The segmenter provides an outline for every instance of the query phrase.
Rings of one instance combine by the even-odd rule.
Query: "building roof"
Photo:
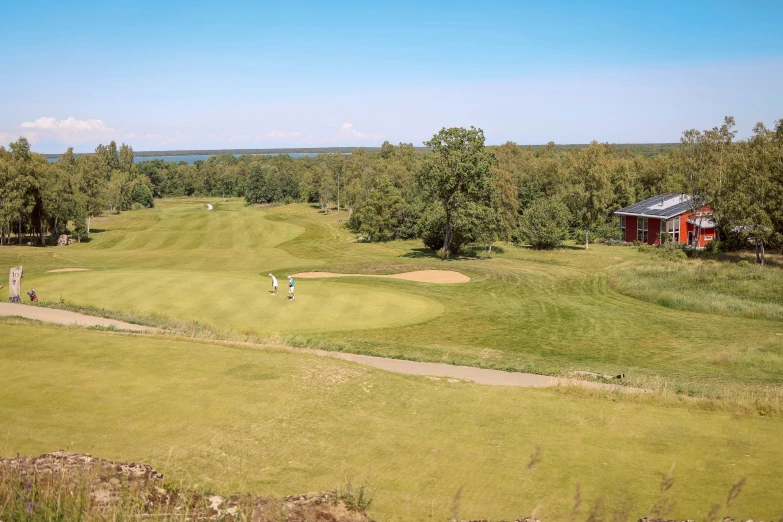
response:
[[[695,225],[703,229],[706,228],[716,228],[716,224],[714,220],[710,218],[701,217],[694,219],[688,219],[687,222]]]
[[[667,219],[680,215],[691,210],[691,202],[692,196],[685,194],[660,194],[616,211],[615,214],[624,215],[629,215],[660,218]]]

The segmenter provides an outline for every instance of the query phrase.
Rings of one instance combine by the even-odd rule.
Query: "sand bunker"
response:
[[[294,274],[294,278],[301,278],[305,279],[316,278],[351,277],[374,277],[399,279],[417,282],[442,284],[463,283],[469,282],[470,278],[458,272],[441,270],[424,270],[388,275],[358,274],[348,274],[325,272],[309,272]]]
[[[63,268],[59,269],[55,269],[47,271],[47,273],[56,273],[73,272],[77,272],[88,271],[91,269],[85,268]]]

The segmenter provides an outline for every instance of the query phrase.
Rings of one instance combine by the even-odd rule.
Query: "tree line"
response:
[[[32,243],[44,245],[48,240],[54,244],[61,233],[68,232],[82,240],[89,235],[91,218],[107,211],[129,210],[135,207],[152,207],[154,203],[150,181],[134,167],[132,147],[123,144],[119,149],[113,141],[109,146],[99,145],[94,154],[76,157],[71,147],[55,162],[48,162],[43,155],[31,152],[29,143],[24,137],[10,144],[9,151],[0,146],[0,245]]]
[[[711,206],[723,240],[712,247],[741,248],[752,244],[759,250],[783,245],[783,119],[770,128],[758,123],[749,139],[736,140],[733,118],[727,117],[722,125],[702,131],[686,130],[677,146],[630,147],[594,142],[582,147],[547,145],[527,148],[510,142],[500,146],[486,146],[482,129],[445,128],[424,144],[429,152],[423,154],[411,144],[383,144],[379,150],[356,149],[349,155],[334,153],[296,159],[289,156],[217,155],[190,164],[156,160],[134,163],[131,146],[99,145],[94,154],[77,157],[70,150],[50,165],[22,139],[0,151],[0,241],[8,245],[13,234],[22,242],[24,234],[55,235],[69,226],[78,237],[87,237],[90,217],[105,211],[122,211],[153,204],[153,198],[187,196],[244,197],[248,204],[307,202],[318,205],[324,212],[347,211],[347,226],[371,241],[418,238],[445,257],[471,244],[490,247],[499,240],[530,244],[537,248],[553,248],[568,238],[584,242],[586,248],[595,241],[620,239],[619,225],[613,211],[660,193],[686,193]]]

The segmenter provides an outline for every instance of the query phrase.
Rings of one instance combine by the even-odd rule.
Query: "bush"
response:
[[[737,266],[742,268],[746,268],[751,266],[751,264],[746,260],[741,260],[737,262]]]
[[[725,249],[723,242],[716,239],[710,241],[706,244],[705,251],[709,253],[719,253],[724,251]]]
[[[615,217],[608,222],[602,223],[592,229],[590,235],[590,241],[603,242],[607,243],[620,241],[624,238],[619,227],[619,219]],[[580,230],[580,240],[584,241],[584,231]]]
[[[413,239],[419,237],[420,229],[419,224],[424,206],[420,200],[414,200],[414,201],[404,204],[400,213],[400,220],[396,235],[397,239]]]
[[[514,241],[518,243],[526,241],[535,249],[552,249],[560,245],[567,236],[570,215],[566,206],[560,201],[548,199],[539,199],[530,206],[519,220],[519,228],[514,233]]]
[[[683,251],[678,249],[672,250],[659,249],[658,255],[661,259],[669,261],[677,261],[684,260],[688,258],[687,254]]]
[[[87,215],[79,215],[73,219],[73,236],[79,241],[81,241],[88,238],[87,227]]]
[[[137,202],[133,202],[135,203],[132,203],[131,208],[132,211],[141,210],[143,207],[144,209],[143,205]]]
[[[135,210],[133,205],[139,205],[139,208],[144,207],[150,208],[154,207],[154,203],[152,191],[150,189],[145,183],[138,183],[134,189],[131,198],[131,210]]]
[[[431,206],[423,212],[419,225],[420,232],[424,245],[434,251],[442,249],[446,224],[445,215],[442,209],[438,207]]]

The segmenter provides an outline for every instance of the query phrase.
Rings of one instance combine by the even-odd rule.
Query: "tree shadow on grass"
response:
[[[479,258],[479,254],[485,254],[490,255],[494,253],[501,254],[505,254],[505,248],[502,246],[493,246],[490,252],[485,245],[470,245],[463,247],[460,251],[460,255],[473,258]]]
[[[425,258],[438,259],[437,253],[429,248],[423,247],[418,248],[413,248],[408,252],[400,255],[400,257],[415,259],[421,259]]]

